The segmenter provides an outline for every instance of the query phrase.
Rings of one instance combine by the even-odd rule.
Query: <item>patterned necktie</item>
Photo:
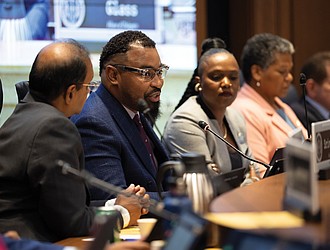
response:
[[[147,149],[153,165],[156,170],[157,170],[157,166],[155,158],[153,152],[152,148],[151,143],[144,129],[138,114],[136,114],[133,119],[133,120],[137,126],[139,130],[140,136],[142,139]]]

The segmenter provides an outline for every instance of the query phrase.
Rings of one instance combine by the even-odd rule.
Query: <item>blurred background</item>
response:
[[[35,56],[41,48],[55,39],[62,38],[73,38],[83,43],[91,52],[95,75],[94,80],[99,80],[98,71],[98,65],[99,55],[105,43],[114,35],[124,30],[133,29],[142,30],[155,41],[163,63],[168,64],[170,68],[163,88],[161,100],[161,109],[162,115],[157,122],[158,127],[162,130],[170,114],[179,100],[196,66],[202,40],[208,37],[220,37],[226,42],[229,50],[239,59],[242,48],[246,40],[254,34],[262,32],[270,32],[284,37],[292,41],[295,46],[294,65],[293,74],[295,78],[293,84],[299,96],[301,92],[298,76],[304,60],[317,51],[330,50],[330,16],[327,12],[330,8],[330,1],[325,0],[178,0],[0,0],[0,76],[4,90],[4,106],[0,118],[0,126],[12,112],[17,102],[15,83],[24,80],[28,80],[28,74]]]

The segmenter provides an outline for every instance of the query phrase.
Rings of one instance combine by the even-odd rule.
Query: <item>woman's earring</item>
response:
[[[261,85],[259,81],[257,81],[256,84],[257,87],[260,87]]]
[[[194,88],[196,92],[200,92],[202,89],[201,84],[200,83],[196,83]]]

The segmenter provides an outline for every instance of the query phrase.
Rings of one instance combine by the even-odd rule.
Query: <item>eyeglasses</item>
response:
[[[100,83],[96,81],[93,81],[87,84],[83,84],[81,85],[87,87],[91,90],[89,91],[93,91],[91,92],[97,91],[95,90],[99,87]]]
[[[158,69],[148,68],[140,69],[142,68],[137,68],[119,64],[115,64],[111,66],[122,69],[124,71],[132,72],[140,74],[146,81],[150,81],[153,80],[157,73],[160,79],[165,79],[169,66],[162,64],[161,65]]]

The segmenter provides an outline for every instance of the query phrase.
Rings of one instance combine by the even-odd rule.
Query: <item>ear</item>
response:
[[[197,84],[195,83],[200,83],[200,77],[199,76],[195,76],[194,79],[194,83]]]
[[[307,79],[306,84],[306,91],[308,95],[309,96],[313,99],[315,99],[316,98],[318,94],[319,84],[317,83],[312,79]]]
[[[118,85],[118,80],[119,82],[120,75],[118,71],[115,67],[111,65],[107,65],[105,71],[107,81],[110,82],[111,85]]]
[[[257,82],[259,82],[261,79],[263,74],[263,70],[260,66],[256,65],[252,65],[250,71],[251,69],[251,75],[253,79]]]
[[[74,97],[77,91],[76,85],[72,84],[74,85],[70,85],[67,89],[65,95],[65,102],[66,104],[70,104],[72,101],[72,100]]]

